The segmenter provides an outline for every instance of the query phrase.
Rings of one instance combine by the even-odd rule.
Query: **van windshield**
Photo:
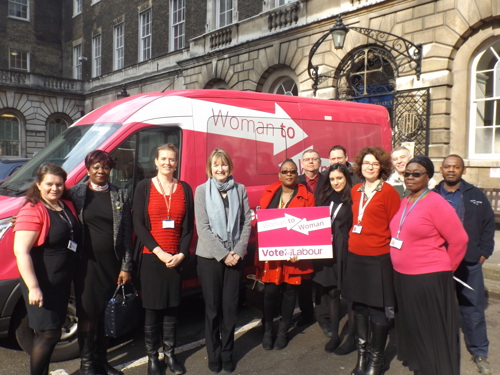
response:
[[[122,126],[121,124],[111,123],[100,123],[91,125],[72,126],[57,137],[44,149],[37,154],[25,165],[12,176],[5,181],[0,186],[0,194],[10,196],[19,196],[23,194],[34,180],[36,172],[40,166],[48,162],[60,165],[69,173],[80,163],[83,161],[87,153],[97,148]]]

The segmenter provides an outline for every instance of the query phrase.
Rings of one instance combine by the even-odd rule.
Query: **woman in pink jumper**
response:
[[[409,162],[404,173],[405,186],[412,193],[402,200],[398,213],[393,217],[390,227],[392,236],[390,253],[394,269],[394,281],[397,303],[395,319],[398,345],[398,358],[407,364],[410,370],[417,374],[434,375],[458,375],[460,362],[459,345],[458,309],[452,272],[457,268],[465,254],[468,237],[453,207],[438,194],[429,190],[427,185],[434,173],[434,167],[432,161],[424,155],[418,155]]]

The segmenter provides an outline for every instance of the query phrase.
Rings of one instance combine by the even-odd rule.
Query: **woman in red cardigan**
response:
[[[303,278],[312,278],[313,266],[311,260],[300,260],[292,258],[288,261],[273,261],[259,262],[258,276],[265,283],[264,296],[264,314],[263,318],[264,334],[262,344],[264,349],[269,350],[273,348],[273,321],[275,308],[281,291],[283,294],[281,317],[276,340],[274,342],[274,348],[280,350],[287,346],[287,332],[291,322],[296,301],[297,289]],[[293,160],[289,159],[282,163],[278,177],[279,181],[266,188],[260,202],[260,209],[275,208],[314,207],[315,203],[314,195],[306,190],[306,186],[298,183],[298,171],[297,166]]]
[[[352,198],[353,226],[349,235],[346,274],[342,291],[343,297],[352,302],[355,316],[355,329],[357,336],[358,362],[352,373],[354,375],[377,375],[381,373],[384,363],[384,354],[388,329],[388,320],[385,313],[387,308],[395,306],[392,268],[389,245],[391,237],[389,226],[392,218],[398,211],[400,204],[400,197],[397,191],[385,181],[390,174],[392,166],[390,154],[380,147],[366,147],[356,156],[355,173],[364,181],[352,187],[351,194]]]

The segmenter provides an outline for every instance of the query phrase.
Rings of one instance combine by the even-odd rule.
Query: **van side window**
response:
[[[180,169],[180,165],[182,161],[180,157],[180,142],[181,130],[176,126],[155,126],[155,127],[141,130],[130,136],[111,152],[111,156],[115,159],[116,163],[115,168],[111,171],[110,182],[116,185],[127,189],[131,197],[133,197],[133,191],[138,182],[145,178],[149,178],[156,175],[156,168],[154,162],[157,147],[166,143],[173,143],[179,150],[179,165],[176,172]]]

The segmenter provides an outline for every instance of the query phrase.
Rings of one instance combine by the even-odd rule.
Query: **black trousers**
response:
[[[209,362],[227,361],[232,360],[232,354],[234,346],[234,333],[236,324],[242,268],[243,266],[241,260],[236,266],[230,267],[226,266],[223,261],[219,262],[217,260],[197,257],[197,269],[205,304],[205,336],[208,358]]]

